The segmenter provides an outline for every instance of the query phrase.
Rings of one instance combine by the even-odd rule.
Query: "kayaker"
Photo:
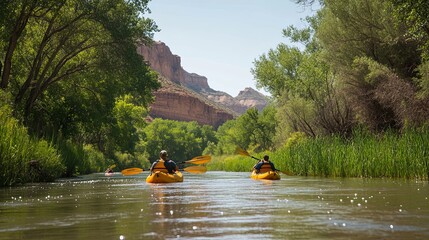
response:
[[[168,155],[166,150],[162,150],[161,152],[160,150],[160,159],[154,162],[152,165],[150,169],[151,173],[155,171],[160,171],[167,172],[171,174],[179,170],[176,164],[173,160],[170,159],[170,160],[167,159]]]
[[[276,171],[276,169],[273,163],[269,160],[269,156],[268,155],[264,155],[263,159],[260,160],[254,167],[256,173],[262,172],[261,173],[267,172],[271,170],[272,171]]]

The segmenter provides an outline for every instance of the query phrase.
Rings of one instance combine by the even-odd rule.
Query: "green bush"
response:
[[[7,104],[0,107],[0,138],[0,186],[8,186],[21,183],[45,181],[51,181],[62,175],[64,171],[64,167],[61,163],[60,156],[54,147],[44,140],[39,140],[29,137],[27,131],[16,119],[12,117],[10,108]]]

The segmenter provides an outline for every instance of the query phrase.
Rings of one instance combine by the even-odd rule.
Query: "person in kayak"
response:
[[[267,155],[265,155],[256,165],[255,163],[254,169],[256,172],[257,173],[262,173],[270,171],[277,171],[273,163],[269,160],[269,156]]]
[[[172,159],[168,160],[168,155],[166,150],[162,150],[160,153],[160,159],[155,161],[152,165],[150,169],[151,173],[155,172],[153,171],[158,171],[167,172],[171,174],[176,173],[174,172],[178,171],[178,168],[176,164]]]

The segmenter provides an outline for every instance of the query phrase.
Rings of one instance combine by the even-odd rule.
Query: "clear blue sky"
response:
[[[161,31],[155,34],[154,40],[164,42],[170,49],[172,53],[181,57],[182,66],[187,72],[194,73],[207,77],[209,86],[214,90],[223,91],[234,97],[242,90],[247,87],[251,87],[267,95],[263,89],[257,89],[255,80],[250,72],[255,59],[273,49],[280,43],[289,43],[287,39],[282,36],[282,30],[291,25],[298,27],[305,27],[304,16],[315,14],[315,10],[310,8],[295,4],[292,0],[150,0],[149,7],[152,13],[145,16],[154,20]]]

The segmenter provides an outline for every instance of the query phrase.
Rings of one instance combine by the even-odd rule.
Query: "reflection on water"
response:
[[[185,182],[168,184],[146,184],[145,179],[147,173],[135,176],[123,177],[119,175],[112,177],[105,177],[101,174],[94,174],[71,180],[64,180],[46,184],[35,184],[18,187],[0,189],[0,239],[171,239],[175,238],[190,239],[429,239],[429,187],[427,182],[418,182],[398,180],[368,179],[336,179],[283,176],[281,181],[260,181],[250,179],[249,173],[209,172],[202,175],[193,175],[185,172]]]

